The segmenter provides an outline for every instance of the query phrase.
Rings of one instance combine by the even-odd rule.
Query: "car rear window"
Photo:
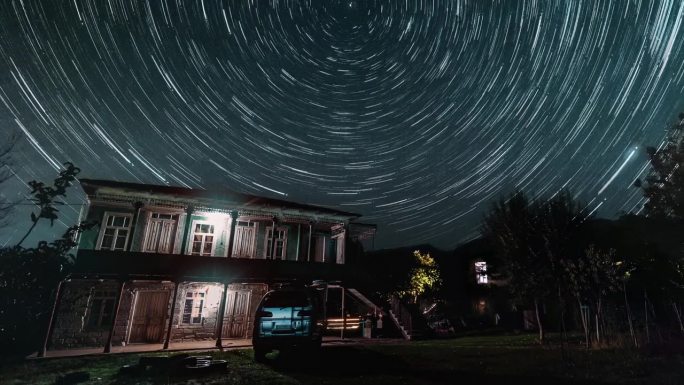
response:
[[[310,305],[309,300],[307,294],[303,292],[293,291],[284,291],[282,292],[275,292],[268,294],[264,300],[263,305],[264,308],[269,307],[305,307]]]

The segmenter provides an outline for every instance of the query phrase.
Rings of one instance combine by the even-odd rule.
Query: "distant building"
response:
[[[60,284],[55,313],[45,342],[55,348],[86,347],[120,345],[139,343],[164,343],[166,348],[170,342],[215,339],[220,347],[222,338],[247,338],[251,336],[253,315],[259,300],[275,283],[297,281],[310,284],[313,280],[337,280],[346,285],[363,275],[347,263],[360,255],[358,244],[362,238],[374,236],[375,226],[354,223],[361,215],[333,209],[225,191],[213,191],[112,181],[81,179],[81,185],[88,197],[89,205],[85,220],[99,222],[95,228],[80,234],[75,270],[68,279]]]

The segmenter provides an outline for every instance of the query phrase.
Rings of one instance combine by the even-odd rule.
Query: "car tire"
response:
[[[265,348],[261,347],[254,346],[253,348],[254,352],[254,358],[255,362],[257,362],[261,363],[266,362],[266,355],[268,352]]]

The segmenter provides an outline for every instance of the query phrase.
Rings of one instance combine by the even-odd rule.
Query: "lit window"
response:
[[[480,262],[475,262],[474,267],[475,265],[475,270],[476,280],[478,284],[488,284],[487,266],[486,262],[482,261],[478,261]]]
[[[94,329],[105,328],[111,325],[113,315],[115,300],[115,292],[95,292],[91,298],[90,305],[88,310],[87,325],[88,329]]]
[[[127,246],[129,232],[132,220],[132,214],[112,213],[106,213],[100,241],[99,249],[104,250],[125,250]]]
[[[187,292],[184,307],[182,319],[183,324],[202,324],[202,316],[205,298],[205,293],[193,291],[194,292]]]
[[[272,257],[273,245],[273,227],[268,227],[267,231],[265,249],[265,258],[270,259],[285,259],[286,252],[287,230],[286,228],[277,228],[275,234],[276,232],[275,254],[275,258]]]
[[[190,255],[210,256],[212,255],[215,242],[215,237],[214,233],[215,229],[214,225],[207,223],[195,222],[194,225],[192,237],[192,241],[190,245]]]

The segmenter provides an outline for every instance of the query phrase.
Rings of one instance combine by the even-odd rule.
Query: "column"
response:
[[[115,300],[115,305],[108,336],[107,341],[104,348],[104,353],[110,353],[111,349],[111,344],[116,324],[121,303],[121,301],[126,281],[123,279],[119,279],[119,288]]]
[[[167,326],[167,329],[163,347],[164,350],[168,349],[170,341],[172,325],[173,323],[173,319],[175,312],[178,294],[179,284],[180,286],[180,281],[174,279],[174,290],[172,302],[171,309]]]
[[[188,238],[190,233],[190,229],[192,222],[192,214],[194,211],[194,207],[189,205],[186,209],[186,220],[183,233],[181,246],[181,250],[180,254],[187,254],[187,248]]]
[[[308,244],[307,251],[307,262],[309,262],[311,261],[310,256],[311,252],[312,234],[312,222],[309,222]]]
[[[129,235],[130,239],[126,248],[126,251],[132,251],[132,246],[134,242],[135,236],[135,231],[137,228],[141,210],[144,205],[142,202],[138,201],[133,204],[135,212],[133,217]]]
[[[228,258],[231,258],[233,254],[234,247],[235,233],[237,221],[239,215],[238,211],[235,210],[230,212],[231,220],[230,235],[228,245],[228,249],[227,254]]]
[[[55,302],[54,302],[51,314],[47,328],[46,335],[41,348],[38,352],[37,357],[44,357],[49,346],[51,342],[54,326],[55,318],[57,315],[62,296],[62,291],[64,283],[63,280],[58,283],[56,290]]]
[[[276,233],[277,223],[278,225],[277,217],[274,216],[272,220],[272,232],[271,241],[272,239],[271,247],[271,251],[270,256],[271,254],[271,259],[275,260],[276,240]]]
[[[228,284],[227,282],[224,282],[223,287],[223,293],[222,293],[220,305],[218,310],[217,325],[216,336],[217,334],[216,347],[222,350],[222,336],[224,317],[226,301],[227,296]]]

